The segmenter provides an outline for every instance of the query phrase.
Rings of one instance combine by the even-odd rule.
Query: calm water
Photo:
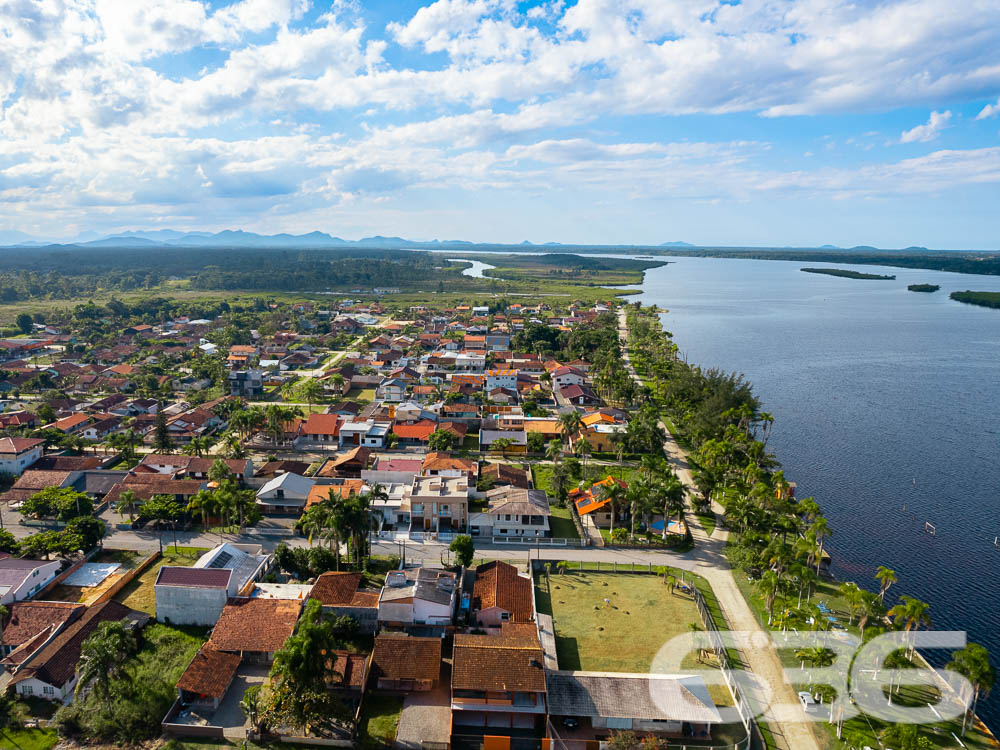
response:
[[[969,638],[987,646],[1000,666],[1000,553],[993,545],[1000,528],[1000,311],[960,304],[947,299],[951,290],[1000,290],[1000,278],[889,268],[860,270],[897,275],[896,281],[863,281],[802,273],[798,268],[830,264],[674,257],[669,265],[647,272],[642,300],[669,308],[662,320],[689,361],[745,373],[775,421],[770,445],[802,497],[812,495],[821,504],[835,533],[829,542],[837,576],[874,587],[872,576],[880,563],[896,570],[900,579],[889,596],[907,593],[929,602],[936,628],[968,630]],[[992,698],[981,712],[993,728],[1000,725],[1000,699]],[[932,294],[908,292],[907,283],[941,284],[941,290]],[[924,533],[925,521],[936,525],[936,537]]]

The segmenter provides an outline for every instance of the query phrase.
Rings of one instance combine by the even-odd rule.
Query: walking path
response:
[[[762,719],[776,736],[777,741],[792,750],[820,750],[817,740],[799,704],[795,690],[784,678],[784,669],[768,634],[763,631],[738,587],[725,553],[729,533],[719,523],[710,537],[695,514],[688,495],[688,523],[697,548],[692,556],[695,563],[692,569],[708,581],[728,622],[730,630],[743,633],[740,646],[748,667],[757,678],[758,688],[749,690],[747,698],[760,707],[774,702],[763,714]],[[694,485],[687,454],[661,420],[659,425],[666,436],[663,449],[676,474],[690,492]],[[619,337],[623,343],[623,357],[630,373],[637,382],[642,383],[632,365],[625,343],[628,335],[624,310],[619,310]],[[720,517],[724,509],[713,500],[713,511]]]

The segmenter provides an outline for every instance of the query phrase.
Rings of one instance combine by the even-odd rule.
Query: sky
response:
[[[350,239],[376,234],[412,238],[612,244],[818,245],[1000,249],[1000,10],[997,0],[408,0],[242,0],[236,3],[183,0],[6,0],[0,3],[0,235],[66,239],[145,229],[306,233],[315,230]]]

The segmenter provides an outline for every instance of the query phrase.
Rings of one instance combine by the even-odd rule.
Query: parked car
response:
[[[807,691],[801,691],[797,693],[799,701],[803,709],[807,714],[812,713],[818,710],[818,705],[812,694]]]

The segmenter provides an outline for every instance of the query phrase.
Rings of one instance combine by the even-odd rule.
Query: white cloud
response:
[[[975,118],[977,120],[981,120],[993,117],[1000,114],[1000,100],[999,98],[996,104],[989,104],[984,107]]]
[[[941,130],[946,127],[952,116],[950,111],[947,110],[943,112],[933,111],[930,116],[928,122],[905,131],[900,135],[900,143],[928,142],[936,139],[940,134]]]

